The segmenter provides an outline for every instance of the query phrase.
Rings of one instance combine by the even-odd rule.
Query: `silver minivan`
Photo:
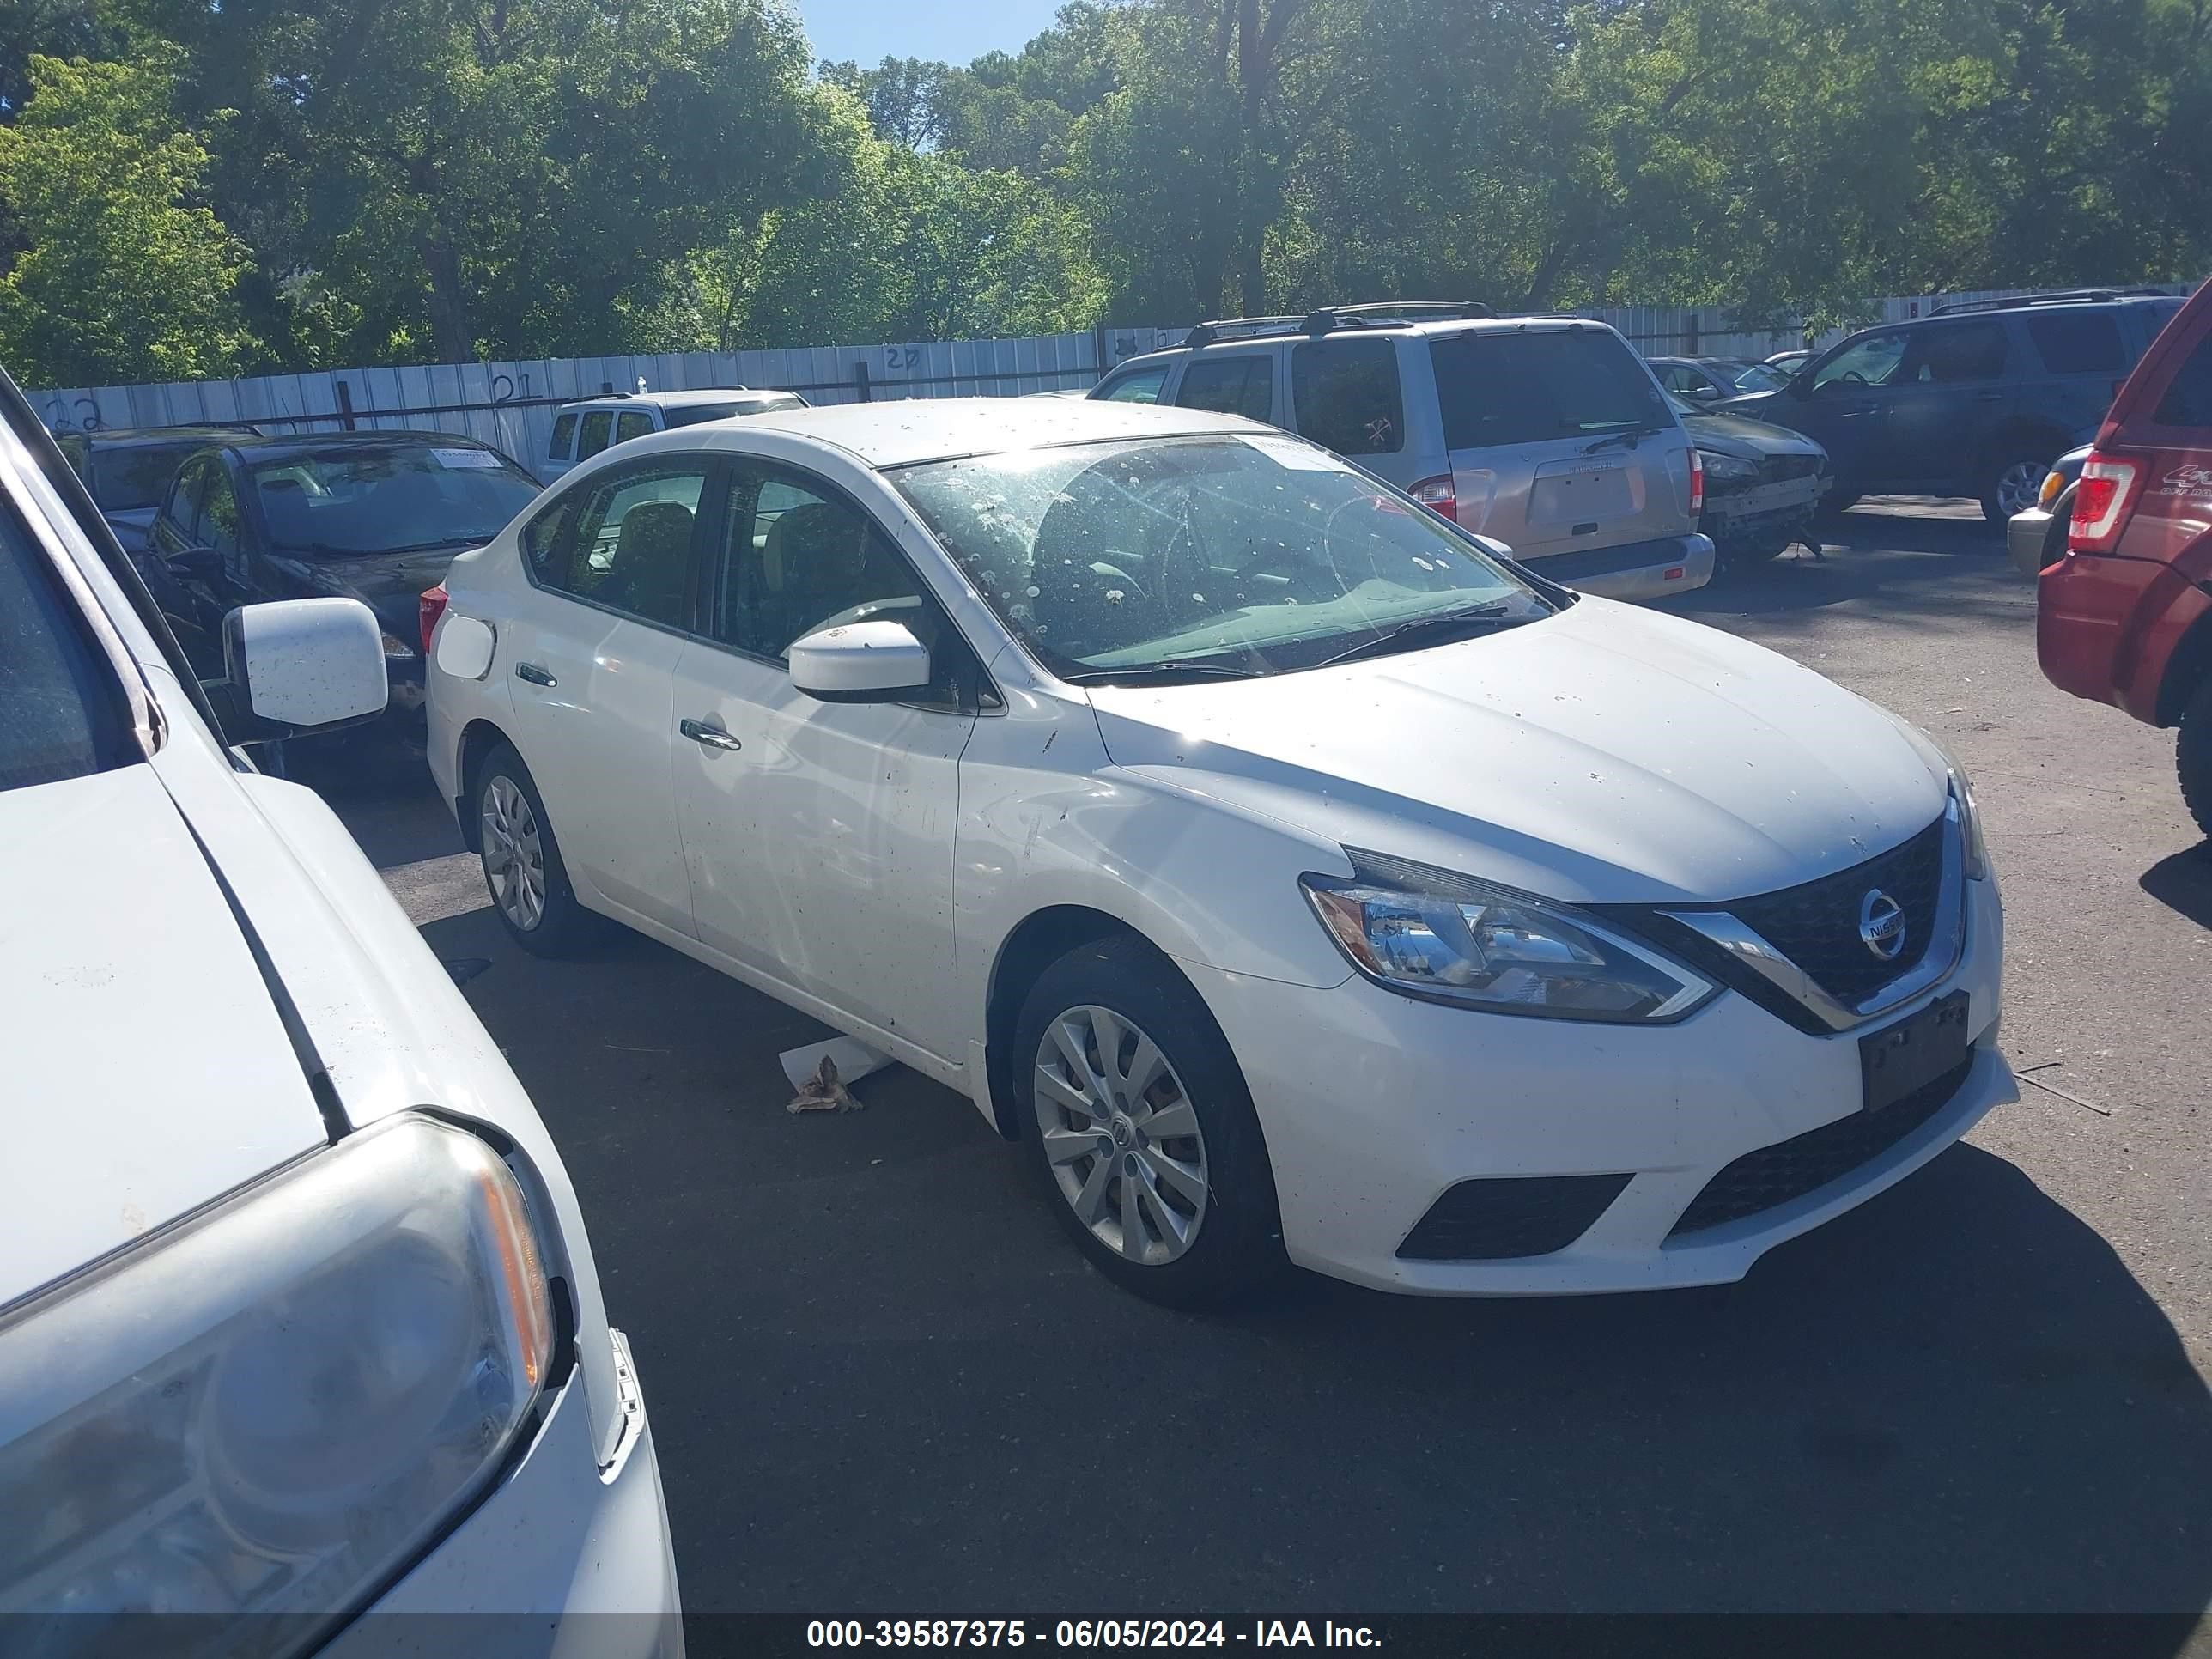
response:
[[[1713,572],[1713,544],[1696,531],[1704,482],[1696,451],[1648,367],[1613,328],[1599,321],[1559,317],[1498,318],[1480,306],[1421,301],[1328,307],[1307,315],[1206,323],[1192,330],[1182,347],[1129,359],[1092,389],[1093,398],[1169,404],[1243,415],[1297,432],[1356,461],[1470,530],[1507,544],[1516,559],[1543,575],[1587,592],[1631,600],[1671,596],[1705,586]]]

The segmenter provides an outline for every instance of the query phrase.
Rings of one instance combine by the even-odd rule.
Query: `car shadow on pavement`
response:
[[[2144,892],[2197,925],[2212,931],[2212,840],[2165,858],[2144,872],[2139,882]]]
[[[2212,1595],[2212,1401],[2203,1368],[2108,1243],[2001,1158],[1963,1146],[1858,1210],[1771,1254],[1741,1285],[1705,1291],[1540,1302],[1413,1301],[1301,1275],[1282,1299],[1243,1316],[1202,1317],[1157,1309],[1107,1285],[1063,1238],[1023,1163],[962,1097],[899,1068],[859,1082],[860,1112],[791,1116],[775,1054],[823,1028],[660,947],[637,940],[578,963],[523,957],[481,910],[424,928],[438,955],[495,961],[465,991],[536,1097],[578,1186],[611,1316],[633,1338],[664,1471],[686,1608],[701,1613],[830,1608],[856,1618],[943,1613],[1583,1611],[2199,1612]],[[2114,1652],[2174,1653],[2172,1626],[2140,1626]]]

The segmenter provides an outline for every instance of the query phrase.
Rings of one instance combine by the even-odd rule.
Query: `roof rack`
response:
[[[1269,333],[1293,331],[1304,319],[1287,315],[1207,320],[1190,329],[1182,344],[1194,349],[1224,339],[1247,337]]]
[[[1310,313],[1302,322],[1303,331],[1316,336],[1346,327],[1386,326],[1414,321],[1492,319],[1498,313],[1487,306],[1471,301],[1395,301],[1324,307]]]
[[[1932,307],[1929,315],[1938,316],[1993,310],[2022,308],[2048,304],[2112,301],[2131,297],[2169,297],[2163,289],[2148,286],[2085,289],[2004,297],[1996,299],[1948,302]]]

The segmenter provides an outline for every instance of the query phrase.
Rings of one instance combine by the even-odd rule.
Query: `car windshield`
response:
[[[181,462],[204,445],[201,440],[169,444],[134,445],[93,450],[90,459],[91,476],[86,480],[98,506],[105,512],[124,512],[158,507]]]
[[[1381,641],[1408,623],[1457,617],[1474,632],[1547,616],[1553,606],[1442,520],[1324,451],[1293,437],[1224,436],[1081,444],[921,465],[897,470],[893,478],[976,588],[1015,634],[1055,673],[1100,678],[1128,672],[1269,672],[1315,665],[1349,647]],[[1407,631],[1406,649],[1447,637],[1442,626]]]
[[[12,511],[0,504],[0,791],[48,783],[100,770],[133,758],[127,717],[113,674],[100,656],[53,571]]]
[[[473,445],[425,443],[307,451],[252,465],[250,471],[273,548],[307,555],[348,556],[435,550],[488,542],[536,496],[536,482],[490,448]]]
[[[1787,384],[1790,377],[1775,368],[1763,362],[1744,365],[1735,376],[1734,384],[1738,390],[1748,393],[1777,390]]]

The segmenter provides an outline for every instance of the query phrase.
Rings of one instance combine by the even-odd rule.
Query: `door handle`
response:
[[[1988,390],[1976,394],[1976,401],[1982,403],[1994,403],[2002,401],[2006,394],[1999,390]]]
[[[558,684],[555,676],[544,667],[531,662],[517,662],[513,668],[515,678],[538,686],[551,688]]]
[[[678,729],[681,735],[705,747],[730,751],[737,751],[742,749],[741,742],[720,727],[709,726],[700,720],[686,718],[679,720]]]

